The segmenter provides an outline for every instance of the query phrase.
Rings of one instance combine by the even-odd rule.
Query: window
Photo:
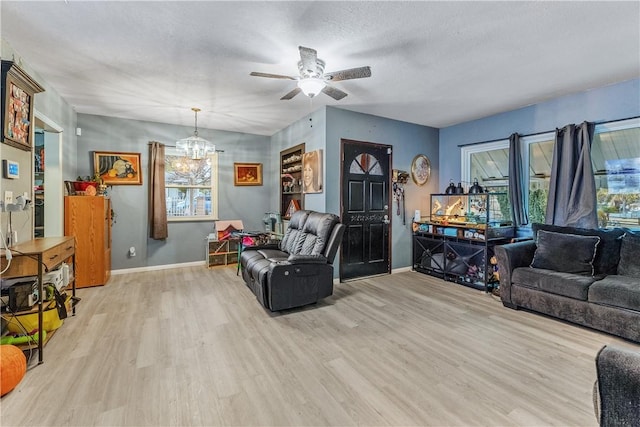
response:
[[[527,203],[527,208],[529,219],[529,223],[544,223],[545,219],[548,196],[553,155],[553,149],[555,142],[555,132],[550,132],[544,134],[526,137],[522,137],[520,141],[524,148],[525,157],[523,160],[523,167],[528,167],[529,174],[528,175],[529,181]]]
[[[508,170],[509,140],[501,140],[499,141],[474,145],[462,148],[462,156],[463,186],[467,192],[469,186],[477,179],[479,184],[484,190],[493,193],[505,193],[496,195],[500,211],[490,220],[511,221],[511,206],[508,193]]]
[[[591,151],[592,164],[597,192],[599,227],[625,227],[635,230],[640,230],[640,118],[625,120],[596,125]],[[555,138],[554,131],[520,138],[524,153],[523,166],[529,170],[529,184],[526,196],[530,223],[544,222],[546,211]],[[463,181],[467,183],[477,178],[480,185],[493,191],[508,191],[508,139],[495,142],[462,147],[462,165]]]
[[[599,227],[625,227],[635,230],[640,230],[640,118],[596,125],[591,151],[591,155],[597,193]]]
[[[217,203],[218,184],[217,175],[217,154],[212,154],[201,160],[190,159],[176,150],[167,148],[165,154],[165,189],[168,221],[191,220],[208,220],[217,219],[218,208]]]

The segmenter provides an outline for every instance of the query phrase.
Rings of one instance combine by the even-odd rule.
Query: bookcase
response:
[[[280,183],[280,213],[282,218],[286,220],[290,218],[292,212],[304,208],[304,199],[302,191],[302,158],[305,151],[305,144],[303,143],[280,152],[280,172],[281,176]]]

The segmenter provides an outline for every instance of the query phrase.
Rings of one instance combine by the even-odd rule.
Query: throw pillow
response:
[[[623,228],[603,229],[590,229],[575,227],[570,227],[546,224],[534,223],[532,228],[534,239],[537,240],[537,233],[541,230],[559,233],[589,236],[597,236],[601,239],[598,245],[594,262],[594,274],[601,275],[616,274],[619,261],[621,240],[625,232]]]
[[[540,230],[537,235],[537,245],[531,267],[569,273],[594,275],[594,270],[593,263],[600,238],[596,236],[583,236],[579,235],[558,233]]]
[[[628,232],[623,236],[620,254],[620,262],[618,266],[618,274],[621,275],[630,276],[636,278],[640,278],[640,235]]]

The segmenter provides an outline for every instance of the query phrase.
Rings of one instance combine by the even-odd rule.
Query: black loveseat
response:
[[[495,247],[500,279],[500,296],[504,306],[515,309],[524,308],[622,337],[640,343],[640,240],[640,236],[624,229],[596,230],[540,224],[533,224],[534,239]]]
[[[333,262],[340,244],[345,227],[336,215],[303,210],[298,210],[292,215],[287,229],[280,243],[268,245],[248,247],[243,250],[240,261],[243,279],[262,305],[273,312],[311,304],[333,294]]]

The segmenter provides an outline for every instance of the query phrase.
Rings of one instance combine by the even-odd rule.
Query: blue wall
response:
[[[412,181],[406,185],[405,201],[407,217],[407,222],[404,226],[400,217],[392,214],[392,268],[406,267],[411,265],[411,220],[415,209],[421,209],[424,213],[429,209],[429,195],[438,188],[438,129],[354,112],[327,106],[299,120],[276,134],[272,138],[272,158],[277,159],[280,151],[305,141],[307,151],[324,149],[324,193],[305,195],[305,208],[332,213],[340,215],[340,141],[344,138],[393,146],[393,168],[408,171],[414,157],[418,154],[426,154],[432,160],[432,179],[424,187],[417,187]],[[276,210],[278,205],[271,205]]]
[[[321,149],[325,150],[326,132],[326,108],[320,108],[276,133],[271,138],[271,157],[274,167],[274,172],[271,177],[272,185],[279,187],[281,183],[280,179],[279,162],[280,152],[284,150],[303,143],[305,144],[305,152]],[[325,211],[326,199],[326,190],[321,193],[308,194],[304,195],[304,208],[321,212]],[[279,212],[279,193],[276,193],[271,201],[271,212]],[[325,157],[323,182],[326,182],[328,171],[326,160],[326,152]]]
[[[147,217],[148,193],[148,141],[157,141],[170,145],[193,132],[192,128],[165,124],[82,114],[78,114],[78,126],[82,128],[82,136],[78,137],[77,175],[91,175],[93,168],[92,151],[141,152],[142,185],[113,186],[109,193],[117,218],[112,230],[112,270],[199,261],[205,261],[205,239],[213,229],[212,221],[169,222],[169,237],[165,242],[148,239]],[[265,136],[205,129],[199,129],[199,136],[215,142],[217,150],[225,150],[218,154],[218,172],[220,187],[218,195],[219,219],[242,219],[246,230],[263,229],[262,217],[268,210],[274,189],[271,180],[265,179],[273,174],[269,138]],[[263,163],[263,186],[233,186],[233,162],[254,162]],[[133,258],[126,257],[130,246],[137,247],[137,256]]]
[[[440,129],[440,182],[445,183],[452,177],[461,177],[460,145],[497,139],[505,139],[515,132],[525,135],[553,130],[571,123],[580,123],[584,121],[603,122],[640,116],[640,78],[624,82],[558,98],[519,109]]]

